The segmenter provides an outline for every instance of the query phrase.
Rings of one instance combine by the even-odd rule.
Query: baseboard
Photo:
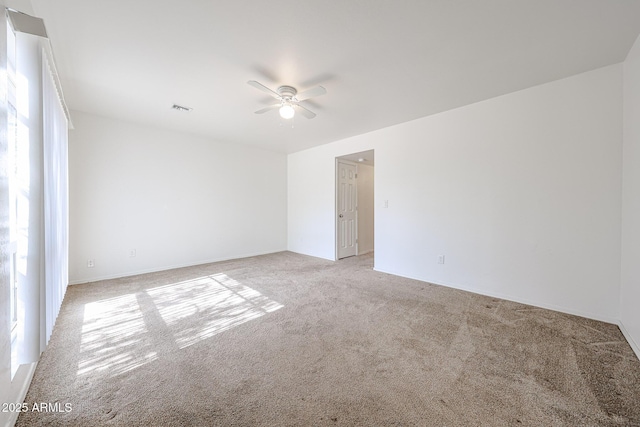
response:
[[[319,259],[330,261],[337,261],[336,254],[336,252],[332,252],[330,256],[323,256],[318,254],[299,251],[300,250],[288,248],[286,251],[301,255],[307,256]]]
[[[6,403],[23,403],[34,375],[37,364],[35,361],[34,363],[26,364],[20,366],[11,382],[11,386],[8,398]],[[18,419],[19,412],[9,412],[0,414],[7,418],[3,417],[4,427],[13,427]]]
[[[563,313],[591,319],[617,325],[619,325],[619,319],[594,313],[586,312],[570,308],[527,299],[501,293],[489,291],[482,289],[471,288],[454,284],[432,282],[420,278],[403,275],[392,272],[374,268],[375,271],[407,278],[423,282],[465,291],[494,298],[498,298],[510,301],[533,306]]]
[[[252,257],[266,255],[286,251],[286,249],[236,255],[231,257],[217,258],[197,261],[189,263],[171,265],[131,271],[81,279],[70,280],[69,285],[74,285],[91,283],[106,280],[116,279],[144,274],[152,273],[170,270],[174,269],[190,267],[212,263]]]
[[[639,360],[640,358],[640,345],[637,344],[631,335],[627,330],[621,320],[620,322],[619,320],[618,325],[622,333],[632,349],[638,358]]]

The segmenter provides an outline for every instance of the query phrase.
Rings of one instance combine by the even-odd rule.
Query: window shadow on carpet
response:
[[[223,273],[218,273],[149,289],[85,304],[81,335],[80,352],[77,376],[100,373],[113,376],[130,371],[155,360],[173,351],[180,350],[232,328],[280,309],[282,305],[268,298],[257,291],[229,277]]]

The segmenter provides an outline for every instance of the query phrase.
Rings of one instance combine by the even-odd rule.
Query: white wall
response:
[[[369,165],[361,164],[357,164],[358,175],[357,179],[358,217],[358,254],[364,254],[374,251],[374,167]]]
[[[122,122],[74,111],[72,117],[75,130],[70,131],[69,153],[70,185],[70,283],[76,283],[220,260],[286,250],[287,197],[286,192],[286,155],[215,142],[205,138]],[[94,259],[95,268],[87,268],[88,259]],[[129,256],[134,248],[136,257]]]
[[[640,358],[640,37],[635,43],[624,64],[624,116],[623,170],[622,217],[622,266],[620,310],[621,328],[634,349]]]
[[[355,142],[345,143],[339,142],[320,146],[293,154],[288,156],[288,250],[331,260],[335,260],[335,158],[355,152],[366,151],[365,149],[352,149],[356,146],[363,147],[370,147],[366,140],[359,145]]]
[[[288,164],[289,182],[289,250],[334,260],[333,222],[334,200],[334,158],[348,153],[376,149],[375,184],[375,265],[378,270],[609,321],[617,321],[619,313],[622,113],[622,65],[615,65],[493,99],[290,155]],[[436,264],[439,253],[445,255],[445,265]],[[382,207],[386,199],[390,207]]]

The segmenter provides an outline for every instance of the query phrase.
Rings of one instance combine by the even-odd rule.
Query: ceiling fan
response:
[[[291,119],[298,110],[300,114],[309,119],[315,118],[316,114],[305,107],[299,104],[299,102],[321,95],[326,94],[326,89],[320,86],[298,93],[296,88],[289,86],[280,86],[275,91],[254,80],[249,80],[248,84],[264,92],[277,99],[279,102],[254,112],[257,114],[262,114],[268,111],[278,109],[281,117],[285,119]]]

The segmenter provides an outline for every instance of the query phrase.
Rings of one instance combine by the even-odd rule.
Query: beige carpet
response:
[[[640,426],[640,363],[616,326],[609,324],[375,272],[371,256],[354,257],[335,263],[286,252],[69,287],[50,345],[42,357],[26,399],[29,410],[19,416],[17,426],[335,426]]]

